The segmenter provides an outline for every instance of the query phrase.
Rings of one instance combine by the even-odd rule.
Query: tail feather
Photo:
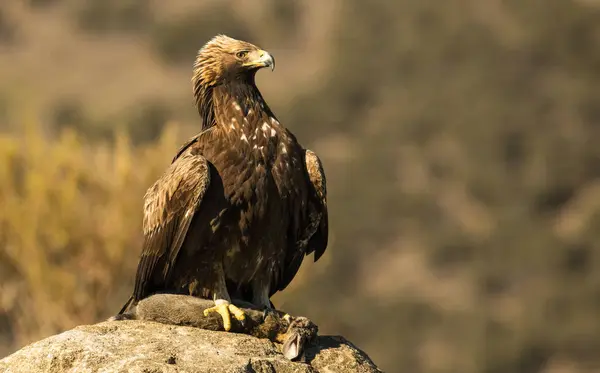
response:
[[[118,314],[119,315],[121,315],[125,313],[133,302],[135,297],[131,296],[121,309]]]

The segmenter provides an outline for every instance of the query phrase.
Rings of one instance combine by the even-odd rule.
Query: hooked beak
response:
[[[252,53],[255,55],[251,61],[246,64],[246,66],[251,67],[261,68],[266,67],[270,67],[273,72],[275,65],[275,60],[271,54],[263,50],[257,50]]]

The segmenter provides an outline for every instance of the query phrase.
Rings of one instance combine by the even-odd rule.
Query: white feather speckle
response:
[[[244,141],[248,142],[248,140],[245,134],[243,134],[240,139]]]
[[[287,154],[287,149],[285,145],[285,144],[282,143],[281,146],[281,150],[283,154]]]
[[[271,117],[270,120],[273,125],[278,125],[280,124],[275,118]]]
[[[276,130],[273,128],[271,128],[271,137],[275,137],[276,133]]]
[[[266,123],[268,122],[263,122],[263,124],[261,128],[262,128],[263,132],[267,133],[266,132],[270,129],[270,126]]]
[[[233,102],[233,106],[236,110],[241,111],[241,107],[240,106],[237,102]]]

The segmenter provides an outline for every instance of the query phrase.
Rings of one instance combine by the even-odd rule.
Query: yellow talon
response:
[[[228,307],[229,310],[234,316],[238,321],[243,322],[245,319],[245,315],[243,311],[239,308],[236,306],[232,304],[229,304]]]
[[[235,306],[231,304],[227,303],[222,303],[206,309],[203,312],[205,317],[211,313],[216,312],[222,317],[223,323],[223,327],[225,331],[229,331],[231,328],[231,318],[230,313],[233,314],[236,319],[240,321],[245,321],[245,315],[242,310]]]

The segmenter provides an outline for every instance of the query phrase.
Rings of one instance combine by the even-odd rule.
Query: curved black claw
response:
[[[275,309],[271,307],[267,306],[265,306],[263,310],[263,314],[262,321],[264,322],[270,314],[271,315],[276,316],[278,315]]]
[[[130,314],[118,314],[116,315],[111,317],[106,321],[115,321],[130,320],[134,320],[135,318],[135,316]]]

